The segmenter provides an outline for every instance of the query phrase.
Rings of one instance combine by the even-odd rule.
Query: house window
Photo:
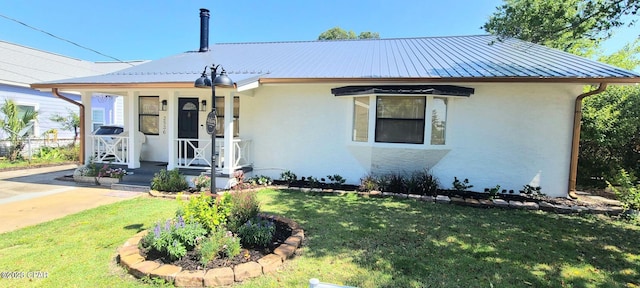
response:
[[[353,125],[352,140],[356,142],[368,142],[369,116],[369,97],[355,97],[354,100],[353,121]]]
[[[224,131],[225,125],[224,127],[225,104],[224,97],[216,97],[217,120],[216,131],[216,137],[224,137]],[[234,97],[233,110],[233,116],[234,130],[233,137],[239,137],[239,109],[240,101],[239,97]]]
[[[377,96],[375,142],[401,143],[424,144],[425,117],[426,97],[394,96]]]
[[[147,135],[159,135],[159,96],[139,96],[139,131]]]
[[[431,145],[445,145],[447,110],[447,98],[435,97],[432,101],[431,137]]]
[[[105,110],[101,108],[97,108],[99,109],[92,109],[92,131],[96,131],[99,127],[105,124]]]
[[[26,113],[35,113],[36,109],[36,107],[35,106],[27,105],[16,105],[18,115],[17,115],[19,119],[23,119]],[[34,120],[30,121],[25,128],[30,127],[26,132],[24,135],[27,136],[32,136],[36,135],[36,125],[37,123],[34,117]]]

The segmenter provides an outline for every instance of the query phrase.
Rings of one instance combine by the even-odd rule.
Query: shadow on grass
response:
[[[303,225],[308,240],[305,257],[350,257],[355,264],[372,272],[372,275],[359,275],[345,281],[347,285],[370,286],[368,278],[377,275],[388,275],[388,280],[378,280],[374,286],[383,287],[488,287],[492,285],[499,287],[585,287],[594,286],[621,287],[628,283],[637,283],[640,275],[640,231],[638,227],[614,222],[607,218],[560,215],[516,210],[482,209],[387,198],[367,198],[354,195],[336,196],[306,194],[296,191],[270,192],[268,204],[275,210]]]
[[[124,227],[124,229],[130,230],[134,230],[137,232],[135,233],[145,230],[143,227],[144,227],[144,224],[132,224]]]

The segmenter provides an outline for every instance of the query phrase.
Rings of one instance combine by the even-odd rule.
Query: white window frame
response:
[[[106,112],[104,108],[92,108],[91,115],[92,130],[90,131],[94,131],[98,128],[96,128],[96,124],[98,124],[98,127],[106,124],[105,120],[106,118]],[[96,119],[94,119],[94,112],[96,111],[101,111],[102,113],[102,121],[96,121]]]
[[[349,124],[346,130],[347,135],[348,145],[355,146],[363,146],[385,148],[398,148],[421,149],[449,149],[451,145],[450,137],[452,126],[450,122],[453,102],[452,100],[461,97],[452,97],[448,95],[428,94],[418,94],[414,95],[398,94],[366,94],[362,95],[357,95],[349,96],[350,101],[349,108],[350,114],[348,118]],[[425,118],[425,129],[422,144],[408,143],[375,142],[376,123],[377,111],[377,96],[401,96],[405,97],[409,96],[422,97],[426,97]],[[437,144],[431,145],[431,115],[433,107],[433,98],[443,98],[447,99],[447,105],[445,139],[445,144],[441,145]],[[369,107],[368,138],[367,142],[353,141],[353,125],[355,118],[354,112],[355,104],[354,97],[369,97]]]
[[[13,100],[16,106],[28,106],[33,107],[36,112],[40,113],[39,109],[39,105],[38,103],[17,101]],[[32,137],[36,137],[41,134],[40,133],[39,128],[39,122],[37,118],[34,122],[33,127],[33,133]],[[38,118],[42,117],[43,116],[39,115]]]

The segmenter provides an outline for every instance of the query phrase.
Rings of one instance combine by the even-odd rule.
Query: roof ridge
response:
[[[295,43],[308,43],[331,42],[348,42],[371,41],[389,41],[398,40],[421,39],[446,38],[455,38],[478,37],[489,37],[491,36],[496,37],[495,35],[485,34],[473,34],[475,35],[470,35],[430,36],[401,37],[388,38],[366,39],[350,39],[328,40],[307,40],[275,41],[269,41],[261,42],[257,41],[251,42],[239,42],[217,43],[213,45],[234,45],[257,44],[272,44]],[[191,50],[186,52],[192,52]]]

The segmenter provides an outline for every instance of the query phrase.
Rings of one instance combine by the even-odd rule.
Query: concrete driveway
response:
[[[7,232],[59,218],[85,210],[146,194],[145,193],[126,191],[113,190],[108,187],[79,184],[72,181],[62,181],[56,179],[73,173],[77,165],[64,165],[60,166],[0,172],[0,233]]]

